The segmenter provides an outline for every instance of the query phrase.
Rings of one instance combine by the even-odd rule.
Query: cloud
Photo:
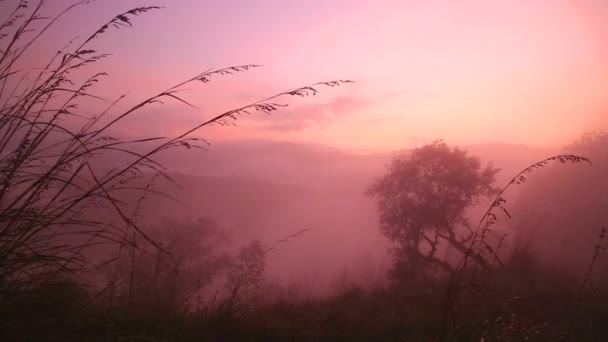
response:
[[[291,110],[274,114],[270,117],[264,116],[257,116],[254,120],[263,122],[261,127],[265,129],[281,131],[296,131],[304,129],[311,126],[323,127],[341,117],[352,114],[370,105],[372,101],[366,98],[351,96],[339,96],[328,102],[324,103],[310,104],[296,107]]]

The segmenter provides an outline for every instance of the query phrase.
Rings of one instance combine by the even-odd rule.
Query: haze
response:
[[[0,338],[40,337],[28,322],[50,322],[43,313],[65,310],[67,318],[78,303],[93,309],[73,331],[69,318],[57,323],[56,336],[108,336],[117,321],[122,335],[178,340],[304,337],[310,339],[516,340],[530,337],[600,339],[605,336],[606,308],[595,305],[607,297],[605,251],[608,156],[608,2],[597,0],[482,1],[246,0],[85,1],[55,23],[32,47],[1,40],[0,77],[0,229],[0,313],[7,297],[6,312],[18,312]],[[27,264],[17,276],[10,260],[45,254],[60,255],[61,265],[45,280],[68,279],[78,295],[57,295],[60,309],[29,309],[15,293],[33,293],[32,298],[55,298],[45,282],[26,278],[50,265]],[[38,70],[50,75],[99,53],[112,54],[68,72],[65,79],[36,88]],[[87,260],[82,270],[67,272],[58,250]],[[45,1],[40,13],[53,18],[74,1]],[[69,51],[114,17],[115,21],[91,40],[94,50]],[[232,66],[229,73],[198,76],[176,90],[171,87],[204,72]],[[0,0],[0,21],[4,19],[20,1]],[[108,73],[82,91],[72,89],[97,73]],[[17,247],[56,225],[60,227],[24,249]],[[46,110],[72,97],[79,105]],[[12,240],[11,229],[34,232]],[[254,103],[252,107],[218,118],[219,114]],[[48,178],[71,186],[41,186]],[[56,54],[57,69],[43,67]],[[83,199],[62,212],[74,197]],[[291,89],[281,97],[255,102]],[[137,6],[162,6],[131,12]],[[45,26],[35,21],[33,33]],[[76,156],[61,166],[63,156]],[[28,47],[22,56],[11,51]],[[14,23],[0,28],[12,32]]]

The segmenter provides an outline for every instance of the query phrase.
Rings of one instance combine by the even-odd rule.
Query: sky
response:
[[[567,144],[588,129],[608,128],[608,2],[600,0],[410,1],[317,0],[303,1],[271,0],[186,0],[174,1],[98,0],[76,9],[60,21],[38,45],[29,60],[37,63],[76,36],[81,39],[120,12],[142,5],[157,5],[165,8],[134,19],[133,29],[112,30],[93,43],[97,51],[113,53],[111,57],[96,66],[110,74],[96,91],[109,100],[126,93],[125,106],[210,68],[253,63],[264,67],[236,75],[214,79],[210,84],[194,84],[182,93],[197,109],[171,102],[147,108],[122,126],[124,133],[135,135],[173,135],[221,112],[285,90],[321,81],[348,79],[356,82],[339,88],[323,88],[317,97],[285,99],[290,106],[272,115],[256,114],[241,118],[237,127],[215,127],[196,133],[213,141],[233,139],[262,139],[315,143],[348,149],[381,151],[404,148],[439,139],[458,145],[497,142],[547,146]],[[51,15],[73,2],[64,0],[47,1],[46,11]],[[0,6],[2,11],[16,1],[5,0]]]

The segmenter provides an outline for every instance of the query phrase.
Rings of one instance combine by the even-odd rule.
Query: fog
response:
[[[608,113],[608,7],[602,1],[442,2],[337,0],[333,1],[164,1],[152,5],[133,0],[4,0],[0,0],[0,340],[5,341],[498,341],[608,341]]]
[[[392,245],[378,230],[378,217],[374,200],[365,194],[372,181],[383,174],[389,161],[396,155],[407,151],[376,153],[355,153],[318,145],[256,141],[235,141],[213,144],[204,150],[174,152],[159,157],[175,173],[171,175],[178,186],[165,182],[158,183],[158,190],[170,196],[174,199],[155,197],[143,203],[142,215],[146,222],[153,223],[169,218],[178,221],[201,217],[215,221],[222,230],[228,231],[233,246],[243,245],[252,240],[258,240],[269,245],[299,230],[308,229],[305,233],[273,251],[268,260],[267,276],[276,283],[283,284],[305,282],[315,294],[326,294],[341,275],[345,273],[367,287],[370,281],[378,281],[391,266],[391,258],[388,252]],[[461,147],[485,163],[492,163],[501,169],[497,179],[497,185],[506,185],[518,171],[560,150],[505,144],[481,144]],[[468,214],[473,222],[479,218],[488,202]],[[509,197],[514,201],[517,196],[516,192]]]

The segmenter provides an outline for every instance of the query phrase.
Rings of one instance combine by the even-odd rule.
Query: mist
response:
[[[222,228],[230,232],[234,243],[238,245],[256,239],[270,244],[302,229],[307,229],[306,233],[275,251],[268,261],[267,271],[270,277],[280,283],[305,282],[318,294],[330,292],[336,277],[348,271],[361,282],[374,281],[389,268],[391,261],[388,251],[392,244],[378,232],[378,220],[374,200],[365,194],[373,179],[382,175],[386,165],[395,155],[404,151],[356,154],[338,149],[316,145],[257,141],[237,141],[214,144],[205,151],[187,152],[166,156],[163,163],[178,171],[172,176],[179,187],[173,187],[168,184],[160,184],[158,188],[181,201],[155,198],[142,206],[142,216],[151,222],[167,218],[173,219],[203,217],[214,220]],[[486,162],[492,162],[502,170],[499,175],[499,181],[506,185],[514,173],[548,154],[544,149],[504,144],[474,145],[468,148]],[[196,154],[196,160],[188,157]]]
[[[190,1],[143,4],[133,1],[34,1],[0,0],[0,339],[10,341],[110,341],[341,340],[506,341],[527,340],[594,341],[606,339],[607,308],[608,160],[608,51],[603,44],[608,36],[608,7],[599,2],[543,1],[536,3],[488,3],[476,0],[446,4],[405,1],[260,2]]]

